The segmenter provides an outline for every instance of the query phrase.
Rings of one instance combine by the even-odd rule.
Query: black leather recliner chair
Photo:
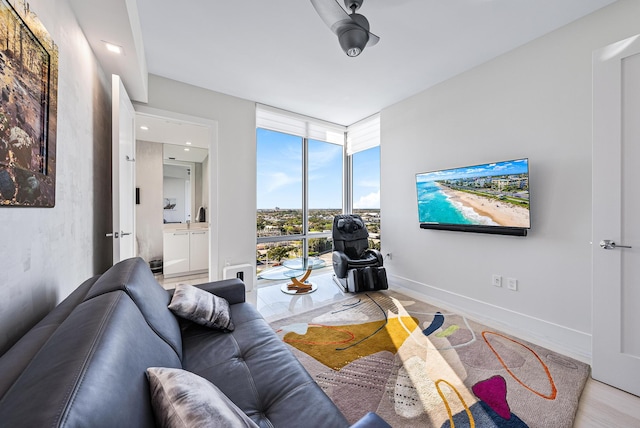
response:
[[[388,285],[385,268],[383,266],[383,257],[379,251],[368,247],[368,231],[360,215],[350,214],[338,215],[334,217],[332,234],[333,238],[333,253],[332,258],[335,275],[334,280],[348,292],[356,292],[388,289]]]

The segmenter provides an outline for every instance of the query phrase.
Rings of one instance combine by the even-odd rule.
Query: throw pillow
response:
[[[159,426],[167,428],[184,428],[211,427],[254,428],[259,427],[212,383],[193,373],[181,369],[152,367],[147,369],[147,376],[150,384],[151,402],[155,417]]]
[[[225,299],[199,288],[186,284],[178,284],[168,308],[177,315],[201,325],[226,331],[233,331],[235,327],[230,317],[229,303]]]

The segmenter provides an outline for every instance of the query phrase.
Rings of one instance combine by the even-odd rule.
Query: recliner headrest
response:
[[[333,238],[340,240],[346,240],[365,239],[369,236],[364,222],[359,215],[351,214],[345,215],[338,215],[334,217]]]
[[[365,228],[363,221],[359,218],[355,218],[351,217],[352,218],[340,218],[337,223],[337,228],[342,231],[349,233],[352,233],[359,229]]]

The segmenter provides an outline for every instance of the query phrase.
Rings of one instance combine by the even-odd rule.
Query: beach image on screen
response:
[[[424,223],[498,226],[530,228],[528,159],[515,160],[416,174],[419,222]]]

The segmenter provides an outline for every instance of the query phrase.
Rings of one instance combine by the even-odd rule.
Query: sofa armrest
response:
[[[391,428],[391,426],[379,416],[373,412],[369,412],[349,428]]]
[[[233,304],[245,302],[245,284],[240,279],[234,278],[232,279],[222,280],[206,283],[198,284],[194,284],[194,286],[214,294],[227,300],[229,304]]]

